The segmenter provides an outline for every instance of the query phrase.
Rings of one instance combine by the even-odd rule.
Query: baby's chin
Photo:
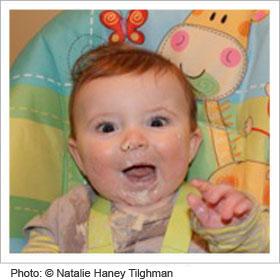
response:
[[[131,207],[138,207],[149,206],[155,203],[161,199],[157,192],[153,192],[144,189],[144,190],[133,192],[122,191],[120,195],[120,197],[121,203],[126,204]]]
[[[118,196],[113,199],[111,199],[111,202],[118,208],[123,210],[127,212],[131,212],[140,213],[144,214],[149,212],[156,208],[157,208],[157,204],[162,200],[162,195],[160,195],[157,191],[153,192],[146,190],[145,190],[134,192],[122,190],[123,191],[120,191]]]
[[[138,194],[133,194],[129,193],[124,196],[119,200],[119,198],[117,201],[113,202],[117,208],[121,209],[127,212],[131,212],[144,214],[148,214],[148,215],[161,208],[171,203],[176,193],[168,194],[169,195],[156,193],[151,193],[147,191],[143,191],[141,192],[136,193]]]

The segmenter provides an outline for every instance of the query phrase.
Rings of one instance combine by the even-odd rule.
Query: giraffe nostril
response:
[[[216,14],[217,13],[213,12],[210,17],[210,19],[212,22],[215,18]]]
[[[227,19],[227,15],[224,15],[221,20],[221,23],[224,24],[225,23]]]

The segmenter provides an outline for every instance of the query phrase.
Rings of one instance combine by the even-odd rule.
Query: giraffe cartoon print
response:
[[[238,110],[226,98],[233,94],[239,87],[245,76],[248,64],[248,45],[251,25],[260,22],[266,18],[268,11],[264,10],[193,10],[189,16],[182,23],[175,26],[167,33],[160,44],[158,52],[168,58],[182,69],[191,84],[198,100],[199,114],[199,120],[204,122],[203,132],[212,144],[207,143],[207,149],[214,154],[215,164],[208,173],[207,178],[214,183],[230,183],[240,189],[248,191],[256,195],[257,199],[262,203],[264,185],[267,185],[267,176],[263,176],[263,180],[259,180],[260,174],[267,174],[268,164],[264,161],[256,162],[246,155],[246,139],[238,132],[237,115]],[[244,175],[244,170],[249,170],[248,174]]]
[[[187,19],[183,23],[176,26],[167,34],[160,46],[159,52],[170,59],[181,68],[188,78],[195,90],[196,95],[198,99],[207,100],[218,100],[233,93],[235,89],[239,86],[245,75],[247,66],[247,59],[246,54],[248,43],[248,39],[250,28],[252,21],[260,21],[267,15],[267,11],[237,10],[221,10],[217,11],[207,10],[194,10]]]

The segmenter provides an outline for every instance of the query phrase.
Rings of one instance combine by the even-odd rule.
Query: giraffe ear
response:
[[[268,16],[269,12],[269,10],[254,10],[252,16],[252,18],[251,18],[253,22],[259,22],[261,21]]]

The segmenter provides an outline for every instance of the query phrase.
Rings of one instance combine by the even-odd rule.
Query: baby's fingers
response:
[[[191,180],[191,184],[198,189],[201,193],[204,200],[208,203],[212,204],[216,204],[226,196],[230,195],[234,190],[232,186],[227,184],[221,184],[214,186],[208,181],[197,179]]]
[[[213,228],[219,228],[223,226],[224,226],[221,220],[220,216],[215,210],[210,207],[199,197],[195,195],[191,194],[187,196],[187,199],[190,207],[199,221],[204,227]]]
[[[240,207],[247,199],[242,193],[238,192],[234,192],[231,194],[222,201],[217,207],[219,213],[220,213],[222,221],[229,221],[233,218],[235,214],[237,214],[236,210],[238,210],[238,212],[243,210],[241,206],[241,209]],[[246,205],[242,206],[245,207],[245,206]]]
[[[189,195],[188,195],[187,199],[190,207],[200,222],[204,225],[206,225],[208,220],[208,215],[209,215],[207,206],[206,205],[201,199],[201,198],[195,195],[191,194]]]
[[[194,180],[190,180],[192,181],[190,182],[192,186],[193,186],[197,189],[202,193],[206,192],[210,189],[214,187],[213,186],[209,181],[201,179],[192,179]]]
[[[249,199],[245,199],[243,200],[237,205],[236,206],[234,210],[234,214],[237,216],[241,216],[248,212],[252,209],[253,205],[253,204]]]
[[[219,203],[221,200],[230,195],[234,192],[234,190],[232,186],[225,184],[221,184],[214,187],[210,188],[204,193],[203,194],[203,198],[209,203],[214,205],[215,204]]]

